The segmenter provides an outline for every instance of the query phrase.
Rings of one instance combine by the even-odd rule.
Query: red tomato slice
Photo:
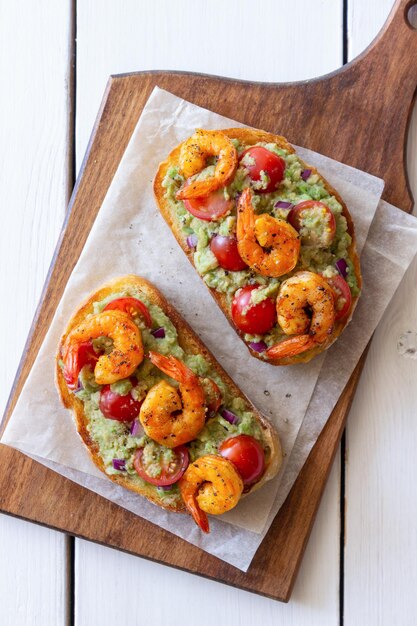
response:
[[[233,207],[233,200],[224,198],[223,187],[203,197],[193,198],[184,200],[184,205],[187,211],[199,219],[206,221],[216,221],[230,213]],[[188,181],[185,185],[189,185]]]
[[[232,317],[235,324],[240,330],[246,333],[263,335],[267,332],[274,326],[276,317],[275,303],[269,296],[257,304],[251,304],[251,295],[252,291],[259,288],[259,285],[249,285],[238,290],[235,294],[232,304]]]
[[[131,393],[123,396],[112,391],[110,385],[104,385],[100,392],[99,407],[101,412],[106,418],[118,421],[132,421],[138,416],[142,402],[134,399]]]
[[[231,271],[236,271],[243,270],[247,268],[246,264],[239,255],[237,242],[236,238],[229,236],[215,235],[210,242],[210,247],[221,267],[226,270]]]
[[[259,442],[254,438],[248,435],[243,434],[226,440],[219,446],[219,451],[222,456],[232,462],[236,467],[243,480],[245,485],[253,484],[261,477],[265,469],[265,460],[263,448]]]
[[[323,222],[324,220],[322,239],[320,243],[326,247],[332,243],[336,232],[336,221],[334,216],[330,209],[322,202],[312,200],[308,200],[299,203],[290,210],[288,216],[288,221],[299,233],[304,225],[303,222],[306,217],[308,217],[308,213],[313,211],[319,209],[323,212]],[[302,238],[302,243],[312,245],[316,245],[317,241],[310,236],[304,236]]]
[[[252,181],[257,181],[261,180],[261,172],[263,171],[269,176],[269,183],[265,189],[257,189],[257,193],[266,193],[275,191],[278,185],[283,179],[286,165],[284,160],[280,157],[272,152],[261,146],[255,146],[244,151],[240,158],[240,162],[245,155],[249,155],[254,160],[254,164],[250,165],[243,164],[247,170]]]
[[[78,377],[81,370],[85,365],[87,365],[94,368],[99,356],[95,351],[91,341],[79,344],[78,349],[70,351],[64,365],[63,375],[69,389],[75,389],[78,384]]]
[[[143,462],[143,448],[139,448],[135,454],[133,463],[137,473],[147,482],[157,486],[168,486],[174,484],[181,478],[189,464],[189,456],[188,449],[183,445],[182,445],[172,449],[175,454],[175,461],[168,466],[170,467],[162,467],[160,476],[158,478],[150,476],[147,472]]]
[[[144,303],[137,299],[132,297],[126,297],[122,298],[119,298],[112,301],[105,306],[104,310],[119,310],[124,312],[133,317],[139,314],[144,318],[146,324],[150,329],[152,326],[152,320],[148,309]]]
[[[352,295],[348,283],[340,276],[335,276],[327,279],[328,282],[335,294],[335,307],[336,311],[335,318],[336,321],[345,318],[349,312],[351,308],[352,302]]]

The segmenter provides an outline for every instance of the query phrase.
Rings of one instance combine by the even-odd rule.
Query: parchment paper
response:
[[[342,389],[417,249],[415,219],[390,206],[380,205],[363,253],[364,292],[351,325],[329,351],[309,364],[278,369],[252,358],[212,299],[207,289],[182,252],[154,204],[151,183],[158,164],[174,146],[192,133],[196,127],[221,128],[238,125],[232,121],[195,106],[156,88],[143,111],[77,264],[72,274],[49,330],[2,439],[3,443],[13,446],[58,472],[243,570],[247,569],[255,552],[327,419]],[[276,479],[244,500],[230,513],[219,518],[211,518],[211,534],[204,537],[187,516],[168,513],[109,481],[94,466],[80,441],[68,414],[60,405],[53,382],[54,356],[61,334],[70,316],[86,295],[111,278],[126,273],[136,273],[151,280],[190,323],[217,358],[257,407],[274,422],[280,435],[285,453],[284,469]],[[354,219],[359,250],[364,246],[383,188],[384,181],[301,148],[301,156],[321,172],[344,198]]]

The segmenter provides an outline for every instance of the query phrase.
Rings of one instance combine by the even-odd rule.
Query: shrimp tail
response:
[[[185,200],[183,199],[194,198],[198,193],[198,197],[204,197],[210,194],[213,190],[213,183],[211,179],[205,179],[207,180],[197,181],[179,190],[176,194],[176,199]]]
[[[208,518],[205,512],[201,510],[194,496],[190,496],[186,497],[183,496],[184,501],[187,508],[196,523],[203,532],[208,533],[210,532],[209,523]]]
[[[274,345],[265,352],[266,357],[271,360],[295,356],[309,350],[317,345],[314,337],[307,334],[291,337]]]
[[[238,242],[244,239],[248,232],[253,232],[255,227],[255,219],[252,204],[252,192],[250,188],[245,188],[239,198],[238,205],[237,235]]]
[[[242,193],[239,199],[237,209],[237,236],[239,256],[249,265],[258,268],[258,264],[262,261],[263,251],[261,247],[257,244],[255,234],[255,215],[252,203],[253,192],[250,188],[246,188]]]
[[[196,376],[186,365],[171,355],[167,356],[161,354],[153,351],[149,351],[149,358],[153,364],[166,374],[178,382],[183,383],[190,379],[194,379]]]
[[[78,367],[78,345],[72,346],[64,345],[61,356],[64,363],[63,374],[64,378],[69,389],[72,390],[77,387],[78,375],[79,368]]]

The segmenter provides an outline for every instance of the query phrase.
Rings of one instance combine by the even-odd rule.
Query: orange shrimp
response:
[[[253,270],[262,275],[272,277],[278,277],[288,273],[297,265],[300,249],[300,241],[298,232],[288,223],[284,220],[278,219],[268,214],[255,215],[252,203],[253,192],[248,188],[241,193],[237,209],[237,230],[238,250],[241,257]]]
[[[165,380],[159,382],[150,389],[141,407],[139,417],[145,431],[148,436],[162,445],[172,448],[190,441],[194,439],[204,426],[206,413],[204,390],[197,375],[183,363],[172,355],[166,356],[150,350],[149,357],[152,363],[167,375],[180,383],[178,389]]]
[[[193,463],[189,465],[179,482],[180,491],[185,504],[197,525],[205,532],[209,533],[209,525],[206,513],[218,515],[230,510],[236,506],[243,491],[243,482],[233,463],[218,455],[207,455],[199,458]]]
[[[313,348],[317,345],[324,343],[332,332],[335,318],[335,305],[333,292],[326,279],[321,275],[308,271],[301,271],[284,281],[279,290],[276,306],[277,310],[278,322],[284,332],[288,335],[293,335],[268,349],[264,354],[270,359],[277,359],[295,356]]]
[[[62,359],[64,363],[64,375],[70,388],[75,386],[73,378],[78,378],[77,363],[80,344],[102,336],[111,338],[114,343],[112,351],[108,354],[104,354],[99,357],[95,366],[94,373],[96,382],[101,385],[113,383],[131,375],[144,358],[144,353],[141,332],[128,314],[121,311],[109,310],[88,317],[69,332],[62,348]]]
[[[233,177],[238,165],[237,151],[231,140],[223,132],[197,129],[193,136],[184,142],[181,148],[179,161],[182,174],[187,178],[197,174],[204,169],[208,157],[217,155],[218,159],[215,168],[214,175],[202,180],[194,180],[188,183],[177,192],[176,197],[180,200],[205,196],[229,183]]]

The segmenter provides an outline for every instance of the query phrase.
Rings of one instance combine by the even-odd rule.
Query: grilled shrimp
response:
[[[239,200],[237,210],[237,231],[238,249],[240,256],[253,270],[262,275],[272,277],[278,277],[291,271],[297,263],[300,249],[299,233],[285,220],[278,219],[268,214],[255,215],[252,203],[252,191],[248,188],[243,191]]]
[[[183,363],[171,355],[168,357],[150,350],[149,357],[153,364],[170,377],[179,382],[178,389],[163,379],[150,389],[141,407],[139,418],[147,435],[162,445],[172,448],[193,440],[204,426],[206,412],[204,391],[198,376]]]
[[[223,457],[216,455],[207,455],[199,458],[193,463],[189,465],[179,482],[180,491],[185,504],[197,525],[205,532],[209,533],[209,525],[206,513],[218,515],[230,510],[236,506],[243,491],[243,481],[233,464]]]
[[[69,332],[62,349],[62,359],[64,363],[64,376],[70,381],[69,386],[76,381],[71,381],[71,373],[75,372],[78,379],[78,352],[80,344],[103,336],[111,338],[114,343],[112,351],[108,354],[104,354],[99,357],[94,370],[95,381],[101,385],[113,383],[131,375],[144,358],[144,353],[141,332],[133,321],[130,316],[123,312],[114,310],[108,310],[88,317]]]
[[[180,168],[183,175],[188,178],[202,171],[206,165],[207,158],[211,156],[218,157],[213,176],[200,181],[195,180],[178,191],[176,195],[177,199],[184,199],[205,196],[218,189],[228,184],[233,177],[238,165],[237,151],[231,140],[223,132],[197,129],[195,133],[187,140],[182,145],[179,158]]]
[[[275,359],[294,356],[313,348],[318,344],[323,344],[332,332],[335,318],[335,311],[334,294],[326,279],[320,275],[309,271],[302,271],[295,274],[283,282],[279,291],[276,305],[278,322],[284,332],[291,337],[269,348],[265,353],[268,358]]]

